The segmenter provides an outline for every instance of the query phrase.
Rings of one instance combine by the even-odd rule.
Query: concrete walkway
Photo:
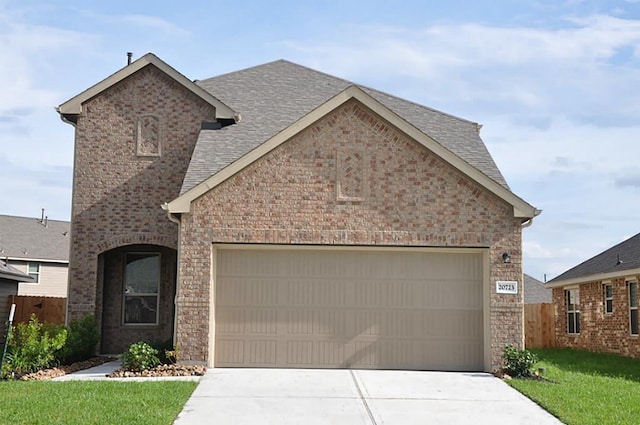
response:
[[[214,424],[218,425],[291,424],[407,425],[420,424],[466,424],[552,425],[562,424],[556,418],[494,376],[483,373],[459,373],[437,372],[293,369],[210,369],[203,378],[174,424],[183,425]]]

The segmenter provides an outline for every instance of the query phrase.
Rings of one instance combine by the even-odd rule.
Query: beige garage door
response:
[[[407,251],[362,251],[303,249],[218,249],[216,265],[215,367],[356,368],[434,370],[483,370],[483,334],[482,253],[442,253]]]

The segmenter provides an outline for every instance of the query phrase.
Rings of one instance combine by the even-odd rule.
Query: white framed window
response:
[[[572,334],[580,334],[580,319],[579,296],[579,288],[574,288],[565,290],[565,295],[567,318],[567,333]]]
[[[124,286],[123,291],[123,323],[134,325],[156,325],[158,321],[159,291],[160,285],[160,253],[154,252],[131,252],[125,254]]]
[[[628,282],[629,294],[629,326],[631,335],[638,335],[638,283],[635,281]]]
[[[604,308],[605,315],[606,314],[612,314],[613,312],[613,285],[609,283],[607,283],[603,285]]]
[[[29,262],[27,268],[27,274],[35,280],[36,281],[32,283],[39,283],[40,281],[40,263],[36,262]]]

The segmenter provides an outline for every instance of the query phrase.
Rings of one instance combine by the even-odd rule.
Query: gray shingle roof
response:
[[[181,190],[182,194],[225,167],[292,124],[354,83],[283,60],[273,62],[196,82],[203,88],[240,114],[242,118],[238,123],[216,130],[203,130],[200,134]],[[474,167],[506,188],[507,184],[478,134],[476,124],[367,87],[358,86],[375,99]]]
[[[28,275],[22,272],[9,264],[6,264],[4,261],[0,260],[0,283],[3,283],[3,281],[20,282],[33,282],[34,280]]]
[[[551,280],[547,283],[550,283],[593,275],[640,268],[640,233],[614,246],[570,269]]]
[[[552,303],[552,290],[544,286],[544,283],[524,273],[524,303],[527,304]]]
[[[69,257],[70,223],[66,221],[48,220],[46,227],[40,223],[40,218],[35,218],[0,215],[0,258],[18,258],[51,260],[68,262]]]

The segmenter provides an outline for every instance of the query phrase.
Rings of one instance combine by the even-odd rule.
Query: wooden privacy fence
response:
[[[524,304],[524,310],[525,332],[525,346],[527,349],[532,348],[550,348],[556,346],[555,329],[555,311],[554,304],[545,304]]]
[[[9,305],[16,304],[16,309],[14,319],[14,324],[28,322],[31,314],[35,314],[40,322],[44,322],[56,324],[64,324],[66,311],[66,298],[30,296],[23,296],[13,295],[9,297]]]

